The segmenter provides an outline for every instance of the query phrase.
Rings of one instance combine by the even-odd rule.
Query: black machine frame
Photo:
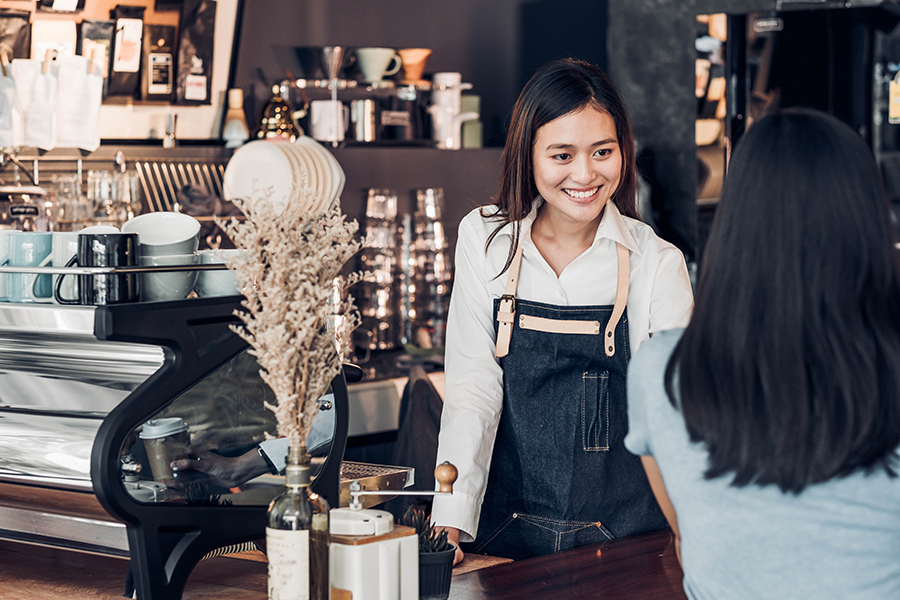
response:
[[[113,305],[96,307],[94,333],[101,340],[161,346],[164,354],[163,365],[113,410],[102,423],[94,442],[91,457],[91,478],[95,494],[106,511],[126,525],[134,586],[138,597],[144,600],[179,600],[192,569],[209,552],[226,546],[262,539],[265,533],[267,506],[210,506],[138,503],[127,493],[120,480],[119,455],[127,437],[140,425],[179,395],[247,347],[247,343],[231,330],[229,326],[241,324],[233,312],[240,307],[240,296],[167,302]],[[340,469],[347,440],[349,403],[346,380],[359,380],[358,367],[344,365],[352,371],[346,377],[344,371],[333,380],[335,430],[331,448],[311,488],[336,508],[340,503]]]

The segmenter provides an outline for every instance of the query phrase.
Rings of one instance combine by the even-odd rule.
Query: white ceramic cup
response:
[[[200,222],[189,215],[172,212],[153,212],[137,216],[124,223],[121,229],[122,233],[137,233],[139,237],[140,256],[183,255],[195,253],[199,245]]]
[[[7,265],[9,261],[9,249],[10,243],[9,238],[14,235],[20,233],[18,230],[2,229],[0,232],[0,265]],[[10,301],[8,291],[8,273],[0,273],[0,302],[6,302]]]
[[[120,233],[120,231],[117,227],[109,225],[94,225],[82,229],[78,231],[78,233],[91,234],[101,234]]]
[[[184,300],[189,295],[194,286],[198,274],[197,270],[176,271],[141,274],[141,300],[150,302],[157,301]],[[141,266],[157,266],[194,265],[199,264],[200,255],[196,253],[177,255],[157,255],[141,256],[140,261]]]
[[[205,270],[198,273],[194,289],[201,298],[222,296],[237,295],[242,293],[235,274],[231,269],[223,270]],[[216,250],[203,250],[199,251],[201,264],[224,264],[232,257],[242,254],[244,250],[234,249],[220,249]]]
[[[381,81],[383,77],[392,75],[398,72],[402,64],[402,60],[395,50],[391,48],[368,47],[355,49],[356,63],[362,75],[362,80],[366,82],[376,82]]]
[[[78,236],[80,232],[54,232],[53,234],[51,254],[45,257],[38,266],[43,267],[47,266],[60,267],[65,267],[71,258],[77,254],[78,248]],[[76,282],[77,278],[73,276],[64,277],[61,287],[61,294],[66,298],[74,298],[77,294]],[[35,286],[38,280],[38,275],[32,275],[31,297],[34,302],[43,303],[58,303],[54,295],[47,297],[38,296]],[[57,280],[63,276],[55,273],[52,277],[54,290],[57,284]]]
[[[330,100],[315,100],[310,103],[310,121],[311,137],[319,141],[343,141],[349,125],[349,107],[341,102],[334,103]],[[335,135],[335,125],[339,129]],[[335,113],[336,109],[338,112],[337,119]]]

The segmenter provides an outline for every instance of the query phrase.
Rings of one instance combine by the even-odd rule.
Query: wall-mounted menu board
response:
[[[106,82],[106,95],[100,116],[100,136],[105,140],[163,138],[169,115],[177,115],[176,138],[198,140],[218,138],[228,81],[235,25],[239,0],[180,0],[173,2],[154,0],[60,0],[47,3],[53,11],[38,7],[34,0],[5,0],[0,9],[30,11],[32,34],[31,50],[44,57],[45,49],[77,43],[76,53],[105,52],[91,41],[92,35],[101,40],[105,30],[113,33],[108,52],[112,67]],[[190,25],[179,31],[183,9]],[[152,39],[143,40],[144,31],[152,31]],[[196,31],[207,37],[198,43]],[[199,58],[187,56],[186,47]],[[179,45],[183,54],[179,71]]]

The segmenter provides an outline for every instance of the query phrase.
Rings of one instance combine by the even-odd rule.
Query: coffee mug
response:
[[[122,233],[134,233],[139,235],[140,251],[141,256],[154,255],[177,255],[190,254],[198,250],[200,225],[199,221],[187,214],[171,212],[153,212],[134,217],[123,224],[121,229]]]
[[[362,75],[363,82],[377,82],[382,80],[384,76],[389,76],[398,72],[402,64],[402,60],[395,50],[390,48],[357,48],[354,52],[356,57],[357,65]]]
[[[197,278],[198,270],[182,270],[141,274],[141,300],[147,302],[181,300],[185,299],[190,293]],[[164,255],[160,256],[150,255],[141,256],[140,262],[141,266],[171,266],[194,265],[199,264],[200,256],[196,253],[180,255]]]
[[[71,258],[77,254],[79,232],[53,232],[52,237],[52,252],[42,260],[38,267],[52,266],[57,267],[65,267]],[[56,302],[55,295],[41,296],[37,283],[46,275],[32,275],[30,292],[33,302],[48,303]],[[64,297],[73,297],[75,293],[75,277],[68,277],[61,287],[61,292]],[[57,274],[52,274],[52,289],[56,288],[57,282],[63,275]]]
[[[9,247],[8,262],[9,266],[26,267],[39,267],[46,257],[50,256],[52,249],[53,234],[48,232],[19,232],[9,236]],[[8,279],[8,285],[7,289],[10,302],[32,303],[47,298],[52,295],[52,280],[50,274],[38,275],[36,283],[34,273],[10,273]]]
[[[8,265],[9,261],[9,253],[10,237],[22,232],[17,230],[3,229],[0,232],[0,265]],[[9,274],[5,273],[0,273],[0,302],[9,302],[8,287],[8,280]]]
[[[238,295],[242,293],[237,281],[235,273],[229,269],[222,270],[203,270],[198,273],[194,289],[201,298],[221,296]],[[201,264],[224,264],[234,256],[240,255],[245,250],[233,249],[219,249],[217,250],[203,250],[199,251]]]
[[[118,273],[97,275],[83,274],[77,275],[77,298],[66,298],[61,295],[61,289],[65,281],[73,275],[63,275],[58,279],[54,288],[54,298],[59,304],[76,305],[103,305],[133,302],[139,299],[139,279],[137,273]],[[77,254],[67,262],[66,267],[121,267],[136,266],[138,262],[138,235],[134,233],[113,233],[87,234],[78,232]]]
[[[349,108],[341,102],[336,103],[330,100],[318,100],[310,102],[310,119],[311,137],[319,141],[343,141],[349,125]],[[335,124],[339,129],[335,135]],[[339,111],[336,116],[335,110]]]

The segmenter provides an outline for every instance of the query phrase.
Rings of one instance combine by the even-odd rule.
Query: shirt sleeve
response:
[[[493,300],[488,290],[484,238],[476,229],[481,223],[477,213],[461,221],[456,252],[456,271],[447,323],[447,341],[445,355],[445,396],[436,462],[448,461],[457,467],[459,473],[452,496],[435,496],[432,517],[434,524],[459,528],[461,542],[473,541],[480,515],[503,398],[502,370],[494,355],[496,339],[493,324]],[[501,236],[492,243],[502,243],[506,238]]]
[[[646,388],[642,385],[646,380],[647,375],[643,368],[642,356],[650,345],[648,341],[635,355],[629,364],[627,378],[627,398],[628,430],[624,442],[626,449],[638,456],[648,456],[652,455],[649,444],[646,415]]]
[[[651,294],[650,305],[649,334],[672,329],[683,328],[689,323],[693,307],[693,296],[690,280],[683,255],[680,250],[671,245],[662,249],[656,268]]]

